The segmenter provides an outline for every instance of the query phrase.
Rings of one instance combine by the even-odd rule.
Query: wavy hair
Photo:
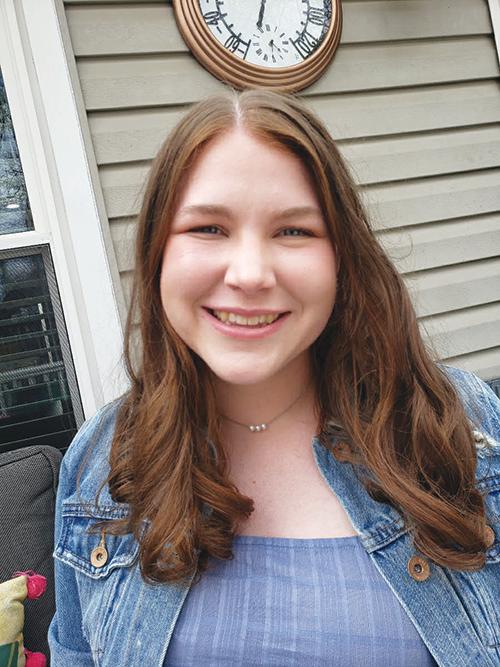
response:
[[[152,165],[138,222],[133,287],[125,334],[124,356],[131,385],[120,404],[110,455],[110,472],[106,482],[115,501],[130,504],[128,517],[106,522],[106,531],[117,534],[132,532],[140,543],[139,557],[142,576],[154,582],[179,581],[196,573],[195,582],[207,568],[209,556],[224,559],[232,558],[232,538],[238,527],[253,512],[253,499],[242,495],[228,477],[228,464],[221,442],[221,417],[217,414],[214,388],[207,365],[177,335],[163,311],[159,286],[162,257],[169,229],[185,180],[200,151],[214,138],[237,126],[269,144],[284,148],[299,157],[311,176],[340,265],[335,306],[326,327],[310,349],[323,446],[354,465],[371,498],[391,505],[401,514],[418,550],[436,563],[453,569],[478,570],[485,564],[485,512],[483,496],[476,487],[476,451],[472,428],[452,383],[424,346],[407,288],[374,235],[348,169],[325,125],[295,96],[258,88],[238,93],[230,89],[192,106],[166,139]]]

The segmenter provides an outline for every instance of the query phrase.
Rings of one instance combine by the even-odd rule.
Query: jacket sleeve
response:
[[[48,638],[52,667],[89,667],[94,665],[91,649],[83,633],[79,592],[75,570],[69,565],[54,558],[55,578],[55,593],[56,611],[49,627]],[[89,435],[101,416],[99,411],[94,417],[84,423],[76,435],[62,460],[56,499],[54,537],[54,544],[57,545],[61,536],[62,526],[62,510],[63,502],[74,492],[76,485],[76,478],[79,466],[88,446]]]
[[[481,425],[484,432],[500,443],[500,399],[488,385],[478,377],[474,376],[478,387],[478,393],[480,390],[480,401],[483,407],[482,412],[483,413]]]
[[[55,565],[56,595],[56,612],[49,627],[48,640],[52,667],[90,667],[94,665],[91,651],[82,631],[82,622],[79,604],[78,589],[76,583],[74,570],[70,566],[56,560]]]

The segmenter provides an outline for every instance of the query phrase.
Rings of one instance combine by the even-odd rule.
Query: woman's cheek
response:
[[[333,305],[335,298],[337,279],[337,266],[335,254],[329,242],[317,247],[310,252],[304,253],[300,259],[297,258],[296,266],[300,269],[300,281],[310,294],[312,299],[319,301],[325,300]]]
[[[160,289],[163,306],[168,317],[168,312],[174,308],[188,308],[194,303],[199,303],[207,294],[214,280],[216,273],[216,260],[210,262],[211,258],[189,249],[184,248],[179,244],[171,244],[164,255],[160,280]]]

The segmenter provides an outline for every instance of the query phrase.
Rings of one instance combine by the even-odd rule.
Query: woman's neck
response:
[[[289,442],[301,434],[309,441],[311,436],[317,434],[319,419],[316,402],[316,390],[310,372],[292,377],[286,375],[268,380],[258,385],[230,385],[218,381],[216,388],[218,411],[222,417],[222,431],[223,441],[228,449],[233,449],[236,442],[238,447],[278,447],[280,443]],[[266,423],[268,428],[259,432],[253,432],[247,427],[251,424],[256,425]]]

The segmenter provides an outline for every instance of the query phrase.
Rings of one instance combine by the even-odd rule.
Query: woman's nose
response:
[[[262,244],[256,241],[251,241],[247,239],[248,241],[233,245],[229,251],[227,259],[227,268],[225,276],[225,284],[231,287],[239,288],[245,291],[256,291],[262,289],[273,287],[276,282],[275,275],[270,252],[266,251]]]

